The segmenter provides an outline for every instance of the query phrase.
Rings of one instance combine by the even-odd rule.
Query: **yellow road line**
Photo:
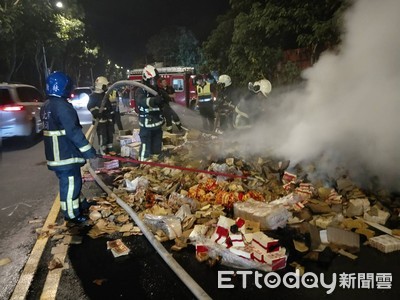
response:
[[[40,298],[40,300],[49,300],[56,299],[56,296],[58,288],[62,274],[62,272],[64,268],[56,268],[56,269],[49,271]],[[65,259],[67,255],[68,247],[65,247],[65,252],[57,254],[57,256],[64,265]]]
[[[50,237],[39,237],[36,242],[28,259],[11,297],[10,300],[22,300],[26,298],[27,294],[33,278],[35,274],[41,257],[43,253],[45,247],[49,238]],[[54,224],[57,218],[60,208],[60,200],[59,195],[56,198],[50,211],[42,228],[45,232],[50,224]]]

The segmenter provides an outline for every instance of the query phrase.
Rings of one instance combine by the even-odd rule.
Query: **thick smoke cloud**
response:
[[[364,184],[373,177],[379,178],[380,183],[393,190],[400,190],[400,37],[399,33],[400,23],[400,2],[396,0],[359,0],[345,15],[345,29],[339,53],[325,53],[313,67],[305,71],[303,75],[306,79],[306,85],[302,90],[278,94],[273,92],[269,100],[269,111],[263,124],[253,130],[251,134],[242,135],[240,140],[255,152],[267,149],[292,161],[291,165],[301,162],[316,161],[320,172],[333,172],[340,166],[347,168],[352,179]]]

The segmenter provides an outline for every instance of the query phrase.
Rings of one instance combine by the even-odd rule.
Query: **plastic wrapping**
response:
[[[186,196],[180,194],[176,192],[172,192],[169,197],[168,200],[168,205],[172,208],[176,208],[177,211],[181,206],[185,204],[189,205],[191,213],[195,213],[198,209],[199,210],[201,206],[199,201],[196,200]]]
[[[144,217],[143,221],[150,229],[153,233],[155,233],[159,230],[163,231],[167,237],[171,240],[181,236],[182,234],[181,220],[180,219],[176,217],[171,215],[165,216],[158,216],[149,214],[145,214]]]
[[[190,208],[191,207],[187,204],[183,204],[175,214],[175,216],[181,220],[182,222],[187,216],[191,216],[192,214]]]
[[[127,179],[125,179],[126,186],[126,190],[129,192],[133,192],[135,191],[139,188],[143,188],[147,189],[149,182],[145,177],[137,177],[131,181]]]
[[[242,175],[242,172],[238,170],[233,166],[229,166],[225,163],[222,164],[212,163],[209,168],[211,171],[220,173],[229,174]],[[217,176],[216,181],[218,183],[226,180],[228,177],[220,175],[221,176]]]
[[[235,217],[239,217],[248,220],[252,221],[259,222],[261,230],[274,230],[280,227],[285,227],[290,216],[289,211],[282,205],[272,205],[268,203],[261,202],[250,199],[245,202],[238,202],[234,203],[234,213]]]

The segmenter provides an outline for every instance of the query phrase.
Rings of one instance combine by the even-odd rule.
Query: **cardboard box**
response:
[[[234,203],[234,213],[235,217],[239,217],[247,220],[260,223],[260,230],[274,230],[280,227],[285,227],[290,214],[286,208],[281,205],[271,205],[267,203],[250,199],[245,202],[238,202]]]
[[[121,156],[124,157],[128,157],[136,159],[138,158],[138,154],[139,150],[138,149],[138,145],[134,143],[130,143],[132,144],[126,144],[128,145],[121,146]],[[140,148],[140,143],[139,146]]]

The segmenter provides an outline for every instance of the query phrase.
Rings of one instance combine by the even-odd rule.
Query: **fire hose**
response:
[[[188,288],[196,297],[198,299],[212,299],[198,284],[179,264],[165,248],[155,237],[149,229],[142,221],[129,205],[128,205],[114,193],[107,186],[97,175],[90,165],[90,163],[87,163],[87,167],[90,173],[99,185],[109,196],[114,198],[118,204],[126,211],[161,257]],[[155,91],[140,83],[133,81],[119,81],[115,83],[109,88],[104,97],[100,108],[100,112],[103,110],[105,102],[112,89],[120,86],[129,85],[137,86],[145,89],[152,94],[155,95]],[[86,136],[92,144],[98,122],[98,118],[86,133]]]
[[[122,161],[123,162],[128,162],[138,164],[145,164],[158,167],[169,168],[198,173],[204,173],[212,175],[219,176],[234,178],[238,178],[245,179],[252,178],[252,177],[230,173],[226,173],[206,170],[198,169],[191,168],[174,165],[167,164],[163,163],[148,161],[142,161],[130,158],[126,158],[117,156],[103,155],[98,156],[105,159],[106,159]]]

